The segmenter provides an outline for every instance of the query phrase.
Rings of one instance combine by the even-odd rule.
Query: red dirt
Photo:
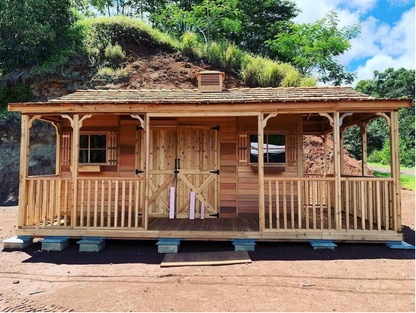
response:
[[[322,174],[324,166],[324,157],[323,159],[324,151],[323,137],[313,136],[303,136],[304,152],[304,173],[315,174]],[[362,176],[362,170],[361,163],[352,157],[345,148],[344,151],[344,174],[354,176]],[[334,173],[333,152],[333,142],[330,136],[328,139],[328,173]],[[369,176],[373,176],[373,172],[369,169],[367,173]]]
[[[0,252],[0,311],[221,311],[393,311],[404,312],[415,311],[415,251],[390,250],[379,244],[339,244],[335,251],[315,251],[305,243],[258,243],[255,252],[250,252],[253,263],[245,265],[159,268],[163,255],[158,254],[154,242],[108,241],[105,249],[99,253],[79,253],[77,245],[73,241],[68,249],[62,252],[41,252],[39,242],[23,252]],[[406,241],[414,244],[415,212],[415,192],[402,190],[403,223]],[[13,236],[17,217],[17,207],[0,207],[0,240]],[[233,250],[229,243],[211,243],[183,242],[179,252]],[[29,295],[37,290],[42,293]]]

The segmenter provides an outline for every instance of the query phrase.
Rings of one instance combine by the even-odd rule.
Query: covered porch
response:
[[[22,115],[22,137],[21,176],[18,235],[39,236],[69,236],[75,238],[90,236],[137,239],[174,238],[214,240],[224,240],[239,238],[251,238],[274,241],[319,239],[371,241],[401,240],[397,111],[337,111],[313,112],[280,110],[266,111],[238,111],[234,108],[220,112],[200,109],[194,112],[134,112],[116,113],[80,112],[76,114],[27,113]],[[212,136],[214,142],[206,143],[205,150],[215,151],[211,161],[182,174],[188,181],[184,197],[189,198],[189,192],[195,192],[194,220],[189,218],[191,206],[189,200],[181,204],[183,215],[179,217],[177,207],[173,219],[169,218],[170,196],[168,189],[173,181],[165,178],[173,176],[178,166],[173,164],[174,156],[164,158],[170,169],[155,168],[156,153],[163,143],[155,141],[155,130],[161,129],[160,120],[184,119],[192,134],[197,130],[201,134],[215,125],[208,120],[218,120],[218,137]],[[80,170],[79,138],[84,126],[91,130],[87,121],[95,116],[114,116],[137,129],[133,138],[135,150],[134,174],[127,174],[119,170],[109,175]],[[57,167],[55,176],[28,177],[29,129],[36,118],[55,123],[57,134]],[[391,179],[366,176],[366,126],[373,118],[386,118],[391,132],[392,172]],[[248,164],[244,153],[253,147],[247,140],[246,131],[257,134],[257,155],[265,155],[268,148],[264,140],[265,134],[280,128],[271,122],[278,117],[296,120],[296,130],[285,135],[286,162],[277,166],[267,164],[267,158],[258,158],[257,164]],[[363,166],[362,177],[343,176],[342,135],[346,128],[355,125],[360,126],[362,136]],[[325,142],[331,133],[333,140],[333,157],[331,165],[327,147],[324,154],[325,162],[321,174],[311,175],[303,172],[303,135],[322,135]],[[256,184],[245,194],[244,180],[253,183],[253,176],[248,171],[255,174]],[[65,137],[63,130],[66,121],[72,129],[71,137]],[[201,217],[201,204],[214,210]],[[62,160],[70,160],[69,171],[63,173]],[[115,144],[114,158],[123,154],[119,144]],[[255,214],[243,211],[248,205],[254,208]],[[156,174],[163,175],[163,179],[157,180],[151,177]],[[257,122],[255,132],[248,120]],[[232,119],[236,125],[225,127]],[[293,166],[290,172],[280,168]],[[66,153],[72,154],[68,159],[61,156]],[[190,117],[197,122],[190,126]],[[201,120],[210,127],[201,127]],[[164,209],[159,212],[155,202]],[[70,149],[64,150],[69,139]],[[118,137],[123,126],[118,125]]]

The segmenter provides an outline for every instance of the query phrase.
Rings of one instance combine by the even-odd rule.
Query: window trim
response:
[[[78,162],[80,166],[99,165],[109,165],[109,148],[108,141],[110,133],[110,131],[81,131],[79,136],[84,135],[105,135],[106,137],[106,146],[105,148],[106,162],[100,163],[92,163],[88,162],[86,163],[81,163],[80,159]],[[90,151],[91,147],[85,148],[81,148],[78,144],[78,156],[81,150],[85,150]],[[94,149],[97,150],[105,150],[103,149]]]
[[[286,130],[284,131],[270,131],[264,132],[264,135],[284,135],[285,145],[285,162],[276,163],[272,163],[264,162],[264,166],[267,167],[277,167],[288,166],[287,155],[287,145],[288,131]],[[258,162],[251,162],[251,135],[258,135],[258,133],[256,132],[247,132],[248,140],[247,139],[248,148],[247,146],[248,156],[249,161],[248,164],[251,165],[258,165]]]

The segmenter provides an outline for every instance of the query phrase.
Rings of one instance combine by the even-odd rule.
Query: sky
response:
[[[374,70],[381,72],[390,67],[397,69],[403,67],[407,69],[415,69],[415,0],[294,0],[301,12],[295,19],[295,23],[312,23],[325,17],[326,13],[332,10],[337,11],[340,21],[340,26],[351,26],[361,23],[361,32],[355,39],[351,40],[352,48],[337,59],[339,62],[347,67],[349,71],[357,73],[357,79],[353,82],[352,87],[359,81],[365,79],[372,79]]]

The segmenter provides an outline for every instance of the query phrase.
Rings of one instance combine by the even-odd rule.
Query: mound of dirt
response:
[[[324,170],[324,143],[322,137],[314,136],[303,136],[304,154],[304,173],[313,174],[322,174]],[[346,175],[357,176],[362,176],[362,170],[361,163],[352,157],[346,149],[343,150],[344,160],[343,164],[344,169],[343,173]],[[327,173],[334,173],[334,166],[333,143],[332,138],[330,135],[327,142],[328,144],[327,154]],[[367,168],[367,175],[373,176],[373,172]]]

